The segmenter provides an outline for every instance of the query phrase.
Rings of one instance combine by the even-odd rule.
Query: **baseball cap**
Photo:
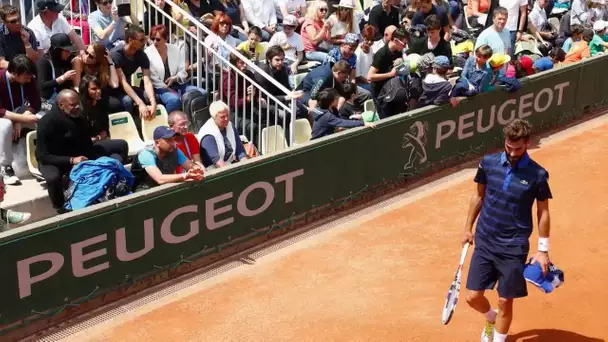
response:
[[[508,63],[511,59],[509,55],[501,54],[493,54],[488,61],[489,65],[493,68],[500,67],[503,65]]]
[[[540,264],[537,262],[533,264],[529,263],[525,265],[524,272],[524,276],[526,281],[533,284],[546,293],[550,293],[556,288],[560,286],[564,283],[564,272],[555,266],[554,264],[550,263],[548,272],[546,276],[543,276],[542,270]],[[530,263],[532,259],[531,257]]]
[[[68,35],[64,33],[57,33],[50,37],[50,44],[52,48],[59,48],[67,51],[72,52],[76,51],[77,49],[73,44]]]
[[[358,44],[359,42],[359,37],[357,34],[351,33],[349,33],[345,35],[344,40],[344,44]]]
[[[597,20],[593,25],[593,29],[595,32],[604,30],[607,26],[608,28],[608,21],[601,20]]]
[[[433,61],[433,68],[435,68],[446,69],[450,67],[450,63],[449,59],[446,56],[440,55],[435,57]]]
[[[160,126],[156,128],[155,127],[153,134],[153,140],[164,139],[169,139],[173,138],[176,134],[173,130],[166,126]]]
[[[290,14],[290,15],[285,16],[283,19],[283,25],[292,26],[297,27],[299,23],[298,24],[298,19],[293,15]]]
[[[523,70],[525,70],[527,75],[531,75],[534,74],[533,65],[534,61],[528,56],[524,56],[526,55],[522,56],[519,59],[520,64]]]
[[[36,7],[38,11],[40,11],[49,10],[53,12],[60,13],[65,7],[65,6],[59,3],[54,0],[40,0],[36,2]]]

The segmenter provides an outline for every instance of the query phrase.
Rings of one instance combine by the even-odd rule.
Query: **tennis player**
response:
[[[476,190],[471,198],[462,243],[474,243],[474,251],[471,259],[467,281],[466,301],[474,309],[484,315],[486,322],[481,338],[482,342],[501,342],[505,341],[513,316],[513,299],[527,296],[527,288],[523,272],[529,250],[529,238],[533,229],[532,206],[536,199],[539,231],[538,251],[533,258],[533,263],[539,262],[544,275],[548,270],[550,260],[548,252],[549,248],[550,219],[548,201],[552,196],[548,183],[548,172],[530,158],[527,152],[530,142],[530,125],[526,120],[517,119],[504,127],[505,152],[487,155],[480,161],[474,181],[478,184]],[[484,295],[484,291],[493,289],[497,283],[498,299],[497,310],[492,309],[490,304]],[[473,223],[479,215],[474,236],[472,231]]]

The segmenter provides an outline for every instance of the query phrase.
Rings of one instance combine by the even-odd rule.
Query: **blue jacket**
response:
[[[132,188],[134,184],[134,176],[118,161],[109,157],[100,157],[100,158],[79,163],[70,171],[70,179],[72,183],[70,186],[71,194],[70,198],[66,201],[64,207],[69,210],[75,210],[87,207],[92,204],[103,195],[107,188],[115,185],[121,180],[125,180],[129,188]]]
[[[360,120],[349,120],[343,119],[328,110],[319,110],[314,112],[314,121],[312,129],[312,135],[311,140],[323,137],[332,134],[337,127],[350,128],[363,126],[364,122]]]

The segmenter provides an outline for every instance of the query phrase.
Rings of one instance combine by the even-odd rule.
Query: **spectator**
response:
[[[70,58],[71,54],[76,51],[76,49],[66,34],[60,33],[51,36],[51,46],[48,53],[40,59],[37,64],[37,78],[42,99],[48,102],[52,102],[57,94],[63,89],[74,88],[74,79],[77,73],[71,68]]]
[[[490,0],[469,0],[467,3],[467,11],[469,24],[473,27],[485,27],[486,19],[487,19],[488,13],[490,6]]]
[[[246,63],[235,55],[231,53],[230,60],[231,63],[240,73],[230,68],[223,78],[223,99],[230,107],[232,112],[236,114],[234,123],[239,134],[245,135],[250,141],[257,142],[258,134],[257,123],[266,120],[266,115],[259,116],[259,107],[266,108],[268,104],[264,98],[259,96],[257,89],[247,78],[254,80],[255,76],[248,68]],[[245,57],[249,57],[248,53],[244,52]],[[248,76],[246,79],[242,75]]]
[[[475,48],[477,48],[482,45],[489,45],[495,54],[505,54],[512,55],[514,45],[511,45],[511,38],[509,32],[505,27],[508,17],[507,9],[503,7],[497,7],[493,12],[493,25],[482,31],[476,41]]]
[[[359,25],[355,18],[354,13],[355,6],[354,3],[355,0],[340,0],[339,4],[336,7],[338,11],[331,15],[325,23],[328,27],[329,33],[329,43],[336,45],[343,45],[346,34],[351,33],[358,35],[360,34]]]
[[[563,62],[565,59],[565,53],[560,47],[555,47],[550,51],[548,56],[537,59],[533,64],[533,68],[536,73],[544,71],[553,69],[554,65]]]
[[[483,91],[483,85],[487,83],[488,77],[492,74],[492,70],[487,62],[492,55],[493,52],[490,46],[484,44],[475,49],[475,55],[469,57],[465,63],[464,67],[461,74],[461,77],[465,78],[472,87],[475,93],[479,93]]]
[[[304,95],[299,101],[309,107],[309,111],[317,108],[317,99],[320,91],[329,88],[333,88],[337,90],[340,95],[338,106],[339,109],[345,101],[345,93],[344,88],[347,78],[351,73],[351,69],[346,61],[340,60],[331,67],[327,64],[322,65],[314,69],[306,75],[298,89],[303,91]],[[355,109],[362,111],[364,102],[371,99],[370,93],[361,88],[358,88],[355,103]],[[304,116],[305,112],[302,109],[299,113],[300,116]]]
[[[594,34],[593,30],[585,29],[582,35],[582,39],[579,41],[573,42],[571,47],[569,51],[566,55],[565,59],[563,63],[564,65],[573,63],[582,60],[582,59],[590,57],[590,50],[589,43],[593,38]]]
[[[72,61],[72,67],[76,74],[73,79],[74,87],[79,87],[80,82],[83,75],[87,75],[96,76],[101,83],[102,89],[105,93],[109,93],[109,89],[117,89],[120,85],[119,79],[115,64],[110,56],[110,54],[102,44],[96,43],[87,47],[84,56],[77,56]],[[119,101],[117,104],[110,107],[118,110],[121,106]]]
[[[492,72],[482,86],[481,91],[484,92],[488,92],[494,90],[499,84],[500,79],[505,77],[505,67],[511,59],[509,55],[499,54],[494,53],[488,61],[488,63],[492,70]]]
[[[388,26],[384,31],[384,34],[382,39],[375,42],[374,43],[372,47],[372,51],[374,54],[378,52],[381,48],[388,44],[388,43],[392,38],[392,34],[396,31],[398,27],[396,26],[390,25],[392,26]],[[409,28],[405,30],[409,32]]]
[[[181,96],[189,91],[200,91],[206,98],[207,92],[203,89],[186,83],[188,75],[185,68],[185,59],[184,52],[174,44],[167,43],[168,33],[165,25],[158,25],[151,28],[150,33],[150,38],[154,43],[144,50],[150,62],[150,78],[154,87],[154,91],[169,113],[181,108]]]
[[[326,52],[329,45],[324,41],[331,28],[323,23],[328,11],[328,6],[326,2],[317,0],[310,5],[307,12],[306,18],[302,24],[302,29],[301,29],[305,50],[305,56],[307,60],[320,62],[324,62],[327,56]]]
[[[246,18],[250,25],[261,27],[262,31],[262,41],[269,41],[272,35],[274,35],[277,31],[277,22],[276,11],[273,0],[242,0],[242,4],[245,11]]]
[[[371,68],[368,73],[368,78],[371,82],[372,94],[375,100],[376,99],[385,83],[390,79],[396,76],[397,72],[397,67],[395,66],[395,62],[402,57],[402,51],[407,45],[409,38],[409,32],[399,27],[392,35],[387,44],[376,53],[375,53]],[[381,113],[378,114],[382,117]]]
[[[427,17],[431,15],[436,15],[439,20],[443,35],[445,41],[449,42],[451,38],[450,24],[447,12],[445,12],[442,8],[437,6],[432,3],[432,0],[414,0],[414,6],[417,10],[411,22],[412,27],[415,27],[417,25],[424,25]]]
[[[338,111],[340,117],[344,119],[361,119],[361,111],[357,109],[355,103],[357,95],[357,86],[350,83],[346,83],[343,87],[343,93],[344,103],[340,107]]]
[[[589,16],[587,4],[589,0],[572,0],[571,8],[570,13],[570,24],[573,25],[577,24],[584,27],[588,24],[589,20]]]
[[[527,13],[528,0],[499,0],[499,6],[505,8],[507,12],[506,23],[504,24],[504,28],[510,35],[510,46],[512,47],[511,56],[514,52],[515,43],[521,40],[522,35],[526,30],[527,17],[528,11]],[[500,53],[496,49],[494,53]],[[494,49],[494,46],[490,45]]]
[[[288,15],[284,17],[283,24],[283,32],[278,32],[270,39],[269,46],[280,46],[285,52],[286,67],[288,67],[291,75],[296,75],[298,72],[298,67],[301,63],[304,57],[304,44],[301,36],[297,33],[294,32],[298,25],[298,21],[296,17],[292,15]]]
[[[358,47],[359,39],[358,35],[350,33],[345,36],[344,42],[338,47],[334,47],[328,54],[328,56],[325,62],[331,65],[335,64],[338,61],[342,60],[346,61],[349,65],[351,70],[350,79],[355,84],[356,80],[357,57],[354,53]]]
[[[528,29],[537,39],[539,43],[539,49],[545,54],[554,46],[558,35],[556,30],[554,30],[548,22],[546,9],[550,0],[537,0],[534,5],[533,10],[529,13]]]
[[[125,32],[126,45],[114,48],[111,52],[111,58],[116,64],[117,71],[120,81],[121,87],[115,91],[111,95],[118,98],[121,102],[123,107],[129,112],[133,112],[134,105],[138,105],[139,115],[135,121],[138,126],[141,122],[141,118],[148,120],[154,117],[156,110],[156,103],[154,87],[150,77],[150,62],[143,50],[146,43],[146,37],[143,30],[138,26],[134,25],[130,25]],[[140,67],[143,77],[144,91],[140,87],[134,88],[130,83],[131,77]],[[150,105],[147,107],[145,101],[149,101]]]
[[[262,36],[262,32],[260,28],[256,26],[252,26],[249,28],[247,40],[239,44],[237,48],[241,53],[248,53],[252,61],[261,61],[265,60],[265,56],[263,56],[264,48],[260,43]]]
[[[427,74],[422,83],[423,92],[419,99],[420,106],[435,105],[439,106],[450,102],[450,94],[452,86],[448,80],[446,75],[450,67],[450,60],[445,56],[436,56],[433,63],[432,69],[432,73]]]
[[[39,44],[33,31],[21,24],[21,17],[18,8],[11,5],[5,5],[0,8],[0,18],[2,22],[0,25],[0,69],[7,69],[10,60],[15,56],[19,54],[26,54],[28,58],[35,62],[40,58],[44,51],[38,49]]]
[[[517,79],[528,76],[534,74],[534,70],[533,65],[534,61],[527,55],[523,55],[518,58],[511,61],[508,66],[506,72],[505,76],[509,78],[517,78]]]
[[[87,17],[89,13],[89,7],[88,9],[89,2],[86,0],[60,0],[60,4],[64,6],[62,13],[66,19],[69,24],[73,27],[80,27],[80,33],[83,39],[84,44],[87,45],[91,42],[90,41],[89,31],[90,33],[89,24],[87,21]]]
[[[355,56],[357,60],[355,76],[357,85],[371,92],[371,85],[367,77],[368,72],[372,64],[374,56],[374,52],[372,50],[373,38],[376,34],[376,30],[374,26],[367,24],[362,30],[363,41],[355,51]]]
[[[571,48],[573,43],[581,40],[584,29],[583,25],[575,24],[571,26],[571,32],[572,36],[566,39],[563,44],[562,46],[562,50],[567,53],[569,52]]]
[[[409,47],[406,52],[408,55],[413,53],[423,55],[430,52],[435,56],[445,56],[452,64],[452,51],[450,43],[444,40],[441,34],[441,24],[439,18],[435,15],[428,15],[425,20],[425,25],[427,29],[427,35],[415,38],[413,36],[410,41]]]
[[[190,124],[188,117],[184,112],[178,110],[169,113],[168,122],[169,127],[176,133],[174,140],[177,148],[182,152],[187,159],[203,168],[200,153],[200,147],[199,142],[194,134],[188,131]],[[181,166],[177,166],[176,173],[182,173],[186,171]]]
[[[274,2],[275,4],[277,19],[280,24],[287,15],[293,15],[297,18],[299,27],[305,19],[305,16],[307,8],[307,4],[305,0],[275,0]]]
[[[133,161],[131,171],[135,178],[135,189],[138,191],[169,183],[177,183],[185,181],[201,181],[204,177],[204,170],[197,164],[188,159],[180,150],[176,148],[175,140],[176,132],[167,126],[158,126],[153,133],[154,147],[145,149],[139,152],[137,156]],[[177,174],[176,171],[179,165],[187,172]]]
[[[343,119],[335,115],[339,101],[340,96],[337,90],[332,88],[322,90],[319,94],[318,99],[319,110],[315,110],[318,114],[314,117],[311,140],[317,139],[334,133],[336,128],[350,128],[364,126],[374,127],[374,124],[370,123],[365,123],[360,120],[349,120]]]
[[[211,116],[199,131],[197,137],[200,141],[203,164],[206,168],[219,168],[243,160],[248,159],[248,157],[236,129],[230,121],[230,109],[223,101],[215,101],[210,105],[209,110]]]
[[[125,39],[125,31],[127,23],[123,18],[118,16],[117,12],[112,9],[112,0],[94,0],[97,6],[97,10],[91,13],[89,17],[89,22],[93,35],[92,37],[94,42],[103,44],[104,47],[111,49],[115,46],[116,43]]]
[[[233,24],[231,34],[232,36],[240,41],[246,41],[248,37],[248,33],[250,28],[246,18],[245,12],[241,0],[218,0],[223,8],[223,12],[229,16]]]
[[[20,212],[9,209],[0,208],[0,232],[2,232],[9,228],[11,224],[15,224],[19,225],[24,223],[31,217],[31,213],[27,212]],[[4,201],[4,197],[6,193],[6,187],[3,178],[0,178],[0,203]]]
[[[38,125],[37,134],[36,155],[39,165],[39,169],[46,181],[50,200],[54,208],[60,213],[66,212],[63,207],[65,202],[62,177],[68,175],[72,167],[84,161],[107,155],[102,145],[95,146],[90,136],[90,127],[80,108],[78,94],[70,89],[64,89],[57,96],[57,101],[51,112],[43,117]],[[112,154],[112,157],[124,163],[124,155]],[[122,148],[127,148],[125,142],[121,141]]]
[[[221,3],[217,0],[183,0],[192,16],[199,19],[205,26],[210,27],[212,24],[215,17],[223,13],[223,9]],[[189,28],[192,32],[196,33],[196,27],[192,22]]]
[[[65,7],[54,0],[37,0],[36,5],[39,14],[27,25],[34,33],[39,43],[39,49],[46,53],[50,47],[50,37],[57,33],[63,33],[68,35],[71,40],[81,53],[84,53],[85,46],[81,37],[73,29],[63,16],[59,16],[61,12]]]
[[[604,52],[605,48],[608,47],[608,43],[604,39],[605,33],[608,26],[608,22],[601,20],[597,20],[593,25],[593,30],[595,34],[589,44],[590,51],[591,57],[595,56]]]
[[[271,46],[266,53],[266,64],[260,67],[264,74],[272,78],[288,89],[291,89],[289,78],[289,74],[284,62],[285,54],[282,48],[278,46]],[[256,81],[261,88],[264,89],[277,98],[282,101],[285,97],[285,92],[277,87],[261,74],[256,74]]]
[[[205,40],[206,45],[216,52],[228,61],[231,52],[219,41],[223,41],[232,47],[236,48],[239,42],[233,37],[230,34],[232,26],[232,21],[227,15],[223,13],[215,17],[211,26],[211,30],[214,34],[207,36]],[[207,55],[212,61],[208,64],[209,72],[215,75],[216,71],[215,66],[222,68],[220,59],[210,51],[207,51]]]
[[[128,143],[121,139],[111,139],[109,132],[109,119],[108,115],[109,111],[108,98],[104,93],[101,82],[97,77],[86,75],[81,81],[79,89],[79,94],[81,113],[87,124],[88,129],[87,131],[97,155],[109,156],[124,163],[127,159],[128,149]]]
[[[371,9],[369,16],[369,23],[376,28],[376,34],[373,40],[379,40],[383,37],[380,36],[381,32],[384,32],[387,27],[392,25],[396,27],[400,25],[399,18],[399,9],[395,6],[396,0],[382,0],[380,6],[376,6]]]
[[[21,125],[32,125],[38,121],[38,116],[34,115],[40,110],[41,100],[35,81],[36,68],[33,62],[24,55],[16,55],[9,63],[8,68],[4,70],[0,70],[0,173],[6,185],[15,185],[20,184],[19,178],[15,176],[12,166],[13,156],[12,143],[14,139],[18,139],[21,134]]]

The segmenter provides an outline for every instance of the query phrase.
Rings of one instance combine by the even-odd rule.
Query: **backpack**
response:
[[[394,77],[384,84],[378,96],[378,107],[379,105],[378,113],[381,113],[383,118],[402,113],[407,111],[409,107],[409,101],[411,97],[410,90],[410,77],[406,75],[404,76],[398,76]]]
[[[191,131],[197,132],[202,126],[210,117],[209,109],[207,105],[207,100],[203,94],[198,91],[189,91],[182,96],[182,107],[183,111],[188,117],[191,123]]]

